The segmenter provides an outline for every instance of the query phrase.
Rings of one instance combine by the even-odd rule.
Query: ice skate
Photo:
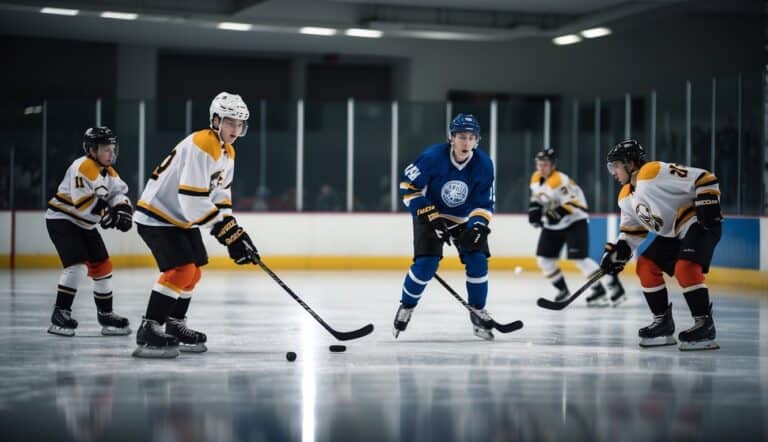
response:
[[[473,313],[470,313],[470,317],[473,327],[473,333],[478,337],[485,340],[493,340],[494,336],[492,332],[492,320],[485,308],[479,309],[472,307],[470,307]]]
[[[400,332],[405,331],[410,320],[413,311],[415,306],[408,307],[401,303],[396,313],[392,330],[394,338],[398,338]]]
[[[654,322],[648,326],[639,329],[638,334],[640,338],[640,347],[651,347],[671,345],[675,345],[676,341],[674,337],[675,326],[672,316],[672,304],[670,304],[664,314],[654,316]]]
[[[165,329],[166,333],[177,338],[179,342],[179,350],[183,352],[198,353],[206,352],[207,348],[205,344],[207,340],[207,336],[203,333],[189,328],[186,325],[186,317],[181,319],[168,317]]]
[[[591,294],[586,298],[586,302],[588,307],[596,307],[600,308],[607,307],[611,305],[604,287],[599,283],[592,287]]]
[[[554,298],[555,302],[562,302],[566,300],[570,295],[570,292],[567,290],[563,290],[558,292]]]
[[[678,337],[680,342],[679,348],[681,351],[712,350],[720,348],[715,340],[716,336],[716,331],[712,317],[711,310],[712,307],[710,303],[708,314],[701,316],[694,316],[694,325],[690,328],[679,333]]]
[[[128,319],[118,315],[113,312],[98,312],[97,315],[98,321],[102,328],[101,333],[106,336],[115,335],[129,335],[131,332]]]
[[[616,307],[627,300],[625,289],[617,277],[612,282],[608,284],[609,288],[611,291],[610,300],[613,307]]]
[[[62,336],[71,337],[75,335],[75,330],[78,326],[78,322],[71,317],[71,310],[55,307],[51,317],[51,324],[48,330],[48,333]]]
[[[178,339],[165,333],[161,325],[156,321],[144,318],[141,325],[137,331],[136,338],[137,346],[132,355],[141,358],[175,358],[179,356]]]

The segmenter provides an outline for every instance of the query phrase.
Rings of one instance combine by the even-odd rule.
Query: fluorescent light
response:
[[[78,15],[79,11],[80,10],[74,9],[55,8],[51,7],[43,7],[40,11],[41,13],[58,15],[73,16]]]
[[[553,38],[553,43],[557,45],[567,45],[577,43],[582,40],[578,35],[574,34],[570,34],[566,35],[560,36]]]
[[[369,29],[351,28],[345,31],[345,35],[354,37],[371,38],[382,38],[382,31]]]
[[[243,31],[247,31],[251,30],[253,26],[250,24],[245,23],[225,22],[220,22],[217,27],[220,29],[225,30]]]
[[[135,20],[139,17],[137,13],[114,12],[115,11],[106,11],[99,14],[103,18],[113,19],[128,20]]]
[[[327,36],[331,36],[336,34],[337,30],[332,28],[318,27],[302,27],[299,31],[300,33],[308,35]]]
[[[595,27],[597,28],[592,28],[581,31],[580,33],[583,37],[588,38],[596,38],[606,36],[611,34],[613,32],[609,28],[603,27]]]

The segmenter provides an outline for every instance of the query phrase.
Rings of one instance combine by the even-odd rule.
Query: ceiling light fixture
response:
[[[56,8],[52,7],[43,7],[39,12],[46,14],[60,15],[69,16],[75,16],[79,14],[79,10],[75,9]]]
[[[345,35],[353,37],[370,38],[381,38],[383,34],[382,31],[370,29],[350,28],[345,31]]]
[[[568,35],[559,36],[552,39],[553,43],[557,45],[568,45],[577,43],[583,40],[578,35],[574,34],[566,34]]]
[[[580,33],[583,37],[591,39],[592,38],[597,38],[609,35],[613,32],[609,28],[605,27],[595,27],[597,28],[592,28],[581,31]]]
[[[245,23],[227,22],[221,22],[216,26],[220,29],[224,30],[243,31],[249,31],[252,29],[253,25]]]
[[[318,27],[303,27],[298,31],[302,34],[321,36],[332,36],[337,34],[337,30],[332,28]]]
[[[139,14],[135,13],[117,12],[111,11],[104,11],[99,15],[103,18],[113,19],[126,20],[136,20]]]

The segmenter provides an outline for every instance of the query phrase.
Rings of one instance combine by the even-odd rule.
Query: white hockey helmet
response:
[[[230,118],[244,121],[244,127],[242,132],[238,137],[245,137],[248,127],[247,121],[249,117],[249,111],[247,106],[240,95],[234,94],[227,92],[220,92],[211,102],[209,110],[209,124],[213,130],[213,120],[214,116],[219,116],[220,120],[224,118]]]

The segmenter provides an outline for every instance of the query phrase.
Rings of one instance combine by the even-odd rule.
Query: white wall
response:
[[[237,220],[247,231],[262,255],[289,256],[367,256],[371,257],[410,256],[412,252],[412,226],[409,214],[265,214],[238,214]],[[527,224],[527,217],[517,215],[497,215],[492,224],[492,252],[494,256],[531,256],[535,251],[537,232]],[[46,232],[44,212],[17,212],[17,229],[16,254],[21,255],[56,255],[55,250]],[[111,255],[138,255],[151,253],[134,229],[124,234],[115,230],[101,231]],[[218,244],[204,229],[203,236],[210,256],[226,256],[226,249]],[[7,212],[2,213],[0,238],[7,242],[9,225]]]

